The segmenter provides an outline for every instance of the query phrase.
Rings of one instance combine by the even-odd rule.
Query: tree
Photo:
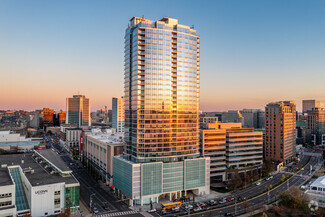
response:
[[[299,187],[295,186],[292,186],[288,191],[282,192],[280,193],[279,198],[279,205],[283,207],[289,208],[302,211],[306,211],[308,210],[308,206],[309,200],[308,196],[301,191],[300,191]]]
[[[65,207],[58,216],[59,217],[70,217],[71,216],[71,212],[70,207]]]
[[[242,186],[243,182],[242,179],[239,174],[238,171],[236,171],[233,173],[232,174],[231,180],[228,181],[228,184],[229,188],[234,190]]]
[[[275,165],[273,165],[270,161],[266,160],[263,162],[262,169],[262,176],[264,177],[269,176],[270,173],[274,171],[275,171]]]

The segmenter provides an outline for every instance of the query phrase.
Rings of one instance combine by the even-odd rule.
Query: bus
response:
[[[177,207],[179,207],[183,204],[180,202],[174,202],[170,203],[162,204],[162,208],[163,210],[167,210]]]

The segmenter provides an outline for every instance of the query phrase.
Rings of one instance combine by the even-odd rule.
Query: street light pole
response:
[[[235,197],[235,215],[236,217],[237,207],[237,197]]]

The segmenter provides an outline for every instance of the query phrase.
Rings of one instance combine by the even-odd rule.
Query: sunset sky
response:
[[[220,111],[247,108],[263,108],[269,101],[294,100],[301,111],[301,99],[317,99],[325,102],[325,1],[291,0],[214,0],[192,1],[186,0],[158,1],[154,0],[120,1],[83,1],[79,0],[55,1],[31,0],[27,1],[3,0],[0,5],[0,109],[21,109],[32,110],[47,107],[57,109],[65,109],[65,98],[78,93],[85,95],[91,99],[91,107],[93,111],[102,108],[106,105],[110,108],[112,97],[123,96],[124,70],[124,32],[131,17],[144,15],[146,19],[157,20],[166,16],[178,19],[180,24],[194,26],[201,38],[201,101],[200,106],[203,111]]]

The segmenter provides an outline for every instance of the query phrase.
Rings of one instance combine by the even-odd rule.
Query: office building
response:
[[[124,115],[125,109],[125,105],[124,98],[122,97],[118,98],[113,98],[112,101],[112,128],[116,129],[116,131],[120,133],[124,132],[125,118],[125,113]]]
[[[73,95],[73,97],[71,98],[67,98],[66,101],[66,124],[76,124],[78,128],[79,127],[86,126],[91,126],[90,107],[90,99],[86,98],[84,95]]]
[[[265,110],[265,132],[264,155],[265,160],[269,160],[287,163],[293,161],[295,154],[296,132],[296,104],[292,101],[281,101],[267,104]]]
[[[209,157],[210,157],[210,177],[211,183],[216,182],[221,182],[226,180],[226,171],[227,167],[226,162],[226,129],[211,128],[209,129],[204,129],[200,130],[200,136],[201,152],[202,156]]]
[[[99,131],[95,132],[93,131],[86,136],[87,138],[85,147],[84,151],[86,152],[84,154],[87,160],[87,166],[88,168],[96,170],[99,178],[107,183],[111,184],[113,175],[113,156],[119,155],[123,154],[125,146],[124,139],[124,133],[119,133],[113,132],[116,130],[108,129],[103,132]]]
[[[130,199],[131,204],[141,204],[159,201],[159,197],[178,198],[190,192],[197,194],[209,194],[210,171],[209,158],[200,158],[199,147],[199,40],[195,29],[179,24],[177,19],[165,18],[155,21],[137,17],[133,17],[128,28],[126,29],[125,40],[125,127],[126,155],[114,157],[113,164],[113,184],[125,197]]]
[[[77,157],[79,154],[81,150],[80,142],[81,140],[82,129],[80,128],[66,128],[65,131],[66,137],[65,144],[68,149],[72,152],[73,156]]]
[[[302,102],[302,106],[303,114],[305,114],[308,112],[306,111],[311,111],[315,108],[324,108],[324,103],[323,103],[318,100],[314,100],[314,99],[312,100],[303,100]]]
[[[243,127],[248,128],[250,128],[261,129],[265,127],[265,112],[259,109],[244,109],[241,111],[240,112],[244,119],[243,123]]]
[[[225,123],[241,123],[243,126],[244,122],[244,118],[239,110],[231,110],[227,112],[223,112],[222,115],[222,122]]]
[[[44,123],[53,123],[53,119],[54,111],[53,109],[45,108],[44,108],[42,112],[43,116],[43,119]]]
[[[204,112],[206,113],[202,113],[199,115],[200,125],[200,129],[203,129],[207,128],[208,124],[210,123],[214,123],[220,121],[221,121],[221,114],[213,113],[208,113]]]
[[[231,173],[229,169],[243,170],[245,172],[253,170],[259,170],[263,162],[263,132],[254,132],[254,128],[242,128],[241,123],[224,123],[216,122],[212,124],[208,124],[208,128],[200,131],[201,151],[203,156],[209,156],[211,161],[210,164],[210,172],[211,182],[218,182],[228,180],[232,178],[227,174]]]
[[[0,216],[22,216],[29,214],[34,217],[49,216],[57,215],[66,207],[70,207],[73,213],[79,206],[79,190],[80,186],[78,182],[74,177],[71,171],[57,154],[49,149],[44,150],[39,150],[32,153],[16,154],[14,158],[12,155],[4,155],[0,157],[0,205]]]
[[[324,145],[325,143],[325,109],[323,108],[313,108],[312,110],[308,110],[307,113],[307,142],[310,143],[318,145]]]

